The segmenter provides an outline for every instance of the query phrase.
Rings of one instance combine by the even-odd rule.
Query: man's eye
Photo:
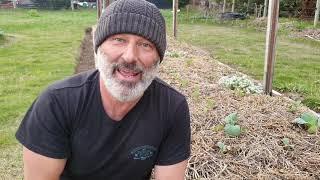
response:
[[[125,40],[121,38],[113,38],[114,41],[121,42],[125,42]]]
[[[152,46],[148,43],[141,43],[141,47],[142,46],[145,48],[152,48]]]

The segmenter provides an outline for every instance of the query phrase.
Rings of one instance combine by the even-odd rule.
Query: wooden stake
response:
[[[71,10],[74,11],[74,5],[73,0],[70,0],[71,6]]]
[[[235,0],[233,0],[232,5],[232,12],[234,12],[235,6]]]
[[[258,10],[257,5],[255,2],[255,7],[254,12],[256,18],[258,14]]]
[[[98,21],[101,15],[102,7],[102,2],[101,1],[103,0],[96,0],[97,2],[97,17]]]
[[[320,6],[320,0],[317,0],[316,8],[314,22],[314,26],[316,29],[317,24],[319,20]]]
[[[262,11],[263,5],[260,5],[259,10],[258,18],[259,17],[263,16],[262,15]]]
[[[177,37],[177,14],[178,4],[178,0],[173,0],[173,35],[176,40]]]
[[[266,45],[265,56],[264,77],[264,90],[265,94],[270,95],[272,95],[272,85],[274,68],[276,44],[276,40],[278,24],[279,12],[279,0],[269,0],[268,21],[267,31],[266,36]]]
[[[264,18],[267,17],[267,12],[268,8],[267,10],[268,5],[267,7],[268,3],[268,0],[265,0],[264,3],[264,7],[263,16]]]

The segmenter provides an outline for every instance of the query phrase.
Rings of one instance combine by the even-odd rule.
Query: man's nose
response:
[[[132,63],[136,61],[137,61],[138,57],[138,50],[136,45],[134,44],[129,44],[124,51],[122,56],[124,60],[128,63]]]

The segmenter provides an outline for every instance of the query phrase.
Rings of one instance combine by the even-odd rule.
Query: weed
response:
[[[187,67],[191,67],[193,64],[193,60],[191,59],[187,59],[186,62]]]
[[[302,106],[301,101],[296,101],[292,103],[289,107],[288,112],[294,113],[297,112],[298,109]]]
[[[197,87],[195,87],[193,93],[192,91],[192,96],[197,102],[199,100],[200,96],[200,89],[197,85]]]
[[[182,79],[180,80],[182,88],[187,88],[189,84],[189,83],[187,79]]]
[[[289,149],[293,150],[294,146],[295,145],[290,144],[290,140],[288,138],[284,138],[283,137],[282,142],[284,146],[284,149],[289,150]]]
[[[32,9],[28,11],[28,15],[32,17],[40,17],[40,16],[39,12],[35,9]]]

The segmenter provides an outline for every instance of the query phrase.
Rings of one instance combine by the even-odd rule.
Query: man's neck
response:
[[[104,109],[110,118],[116,121],[118,121],[122,120],[125,116],[138,102],[140,98],[137,99],[132,101],[126,102],[122,102],[114,98],[107,89],[104,84],[102,79],[100,77],[100,92]]]

